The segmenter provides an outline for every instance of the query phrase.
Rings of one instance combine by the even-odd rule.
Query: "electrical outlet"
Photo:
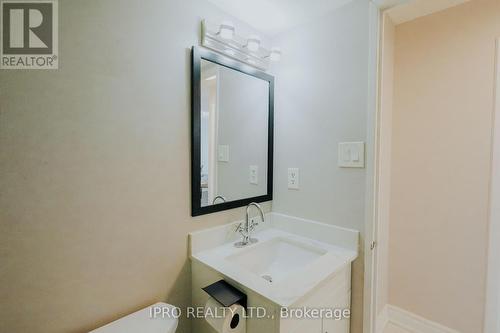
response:
[[[288,188],[298,190],[299,188],[299,169],[297,168],[289,168],[288,171]]]
[[[219,145],[218,148],[218,161],[221,162],[229,162],[229,145]]]
[[[256,165],[251,165],[249,168],[249,180],[250,184],[258,185],[258,166]]]

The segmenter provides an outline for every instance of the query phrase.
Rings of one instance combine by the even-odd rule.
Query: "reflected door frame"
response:
[[[209,122],[209,166],[208,193],[209,203],[212,203],[214,199],[218,192],[218,158],[217,160],[218,152],[218,129],[219,107],[219,69],[217,68],[215,69],[216,81],[216,87],[214,96],[214,100],[210,107]]]
[[[209,97],[208,136],[208,205],[212,204],[213,201],[218,192],[218,165],[217,161],[218,133],[218,124],[219,110],[218,106],[219,94],[219,70],[217,67],[213,67],[205,75],[206,77],[210,76],[214,76],[215,84],[210,92]]]

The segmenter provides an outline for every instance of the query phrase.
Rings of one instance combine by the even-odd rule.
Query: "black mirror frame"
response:
[[[224,56],[201,47],[192,46],[191,87],[191,184],[191,198],[192,216],[197,216],[245,206],[252,202],[262,202],[271,201],[273,197],[273,167],[274,99],[274,77],[250,66]],[[267,81],[269,84],[269,106],[268,129],[267,194],[265,195],[237,200],[203,207],[201,205],[201,176],[200,172],[201,154],[201,59],[207,60],[251,76]]]

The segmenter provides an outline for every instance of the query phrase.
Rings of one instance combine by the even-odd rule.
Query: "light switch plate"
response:
[[[249,168],[249,180],[250,184],[258,185],[258,166],[256,165],[251,165]]]
[[[350,168],[365,168],[365,146],[364,142],[343,142],[338,144],[338,163],[339,167]]]
[[[300,184],[299,169],[297,168],[289,168],[288,171],[288,188],[291,189],[297,190],[300,188]]]
[[[229,145],[219,145],[218,148],[218,161],[221,162],[229,162]]]

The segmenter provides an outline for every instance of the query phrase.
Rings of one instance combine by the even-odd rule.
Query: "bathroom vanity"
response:
[[[225,304],[225,309],[237,307],[240,312],[246,305],[246,318],[242,321],[233,314],[222,321],[203,318],[194,318],[192,332],[201,333],[228,332],[249,333],[349,333],[351,282],[351,264],[358,254],[358,232],[330,225],[274,213],[267,214],[264,223],[257,224],[249,218],[249,210],[252,206],[260,210],[262,219],[262,208],[256,203],[271,201],[273,197],[274,77],[251,66],[241,63],[221,52],[213,52],[203,47],[192,47],[192,170],[191,188],[193,217],[247,205],[246,220],[192,233],[189,238],[192,273],[192,306],[201,309],[217,309],[225,303],[208,294],[214,285],[223,285],[244,296],[241,304]],[[299,189],[298,174],[289,170],[289,181],[295,190]],[[236,318],[235,327],[227,328],[233,325],[232,318]]]
[[[239,234],[235,232],[240,222],[191,233],[189,237],[190,254],[192,270],[192,306],[203,307],[210,296],[202,288],[220,280],[224,280],[247,295],[247,310],[246,333],[348,333],[351,283],[351,264],[358,254],[358,243],[359,233],[353,230],[270,212],[252,235],[259,241],[241,248],[236,247],[235,243],[240,240]],[[202,333],[211,333],[215,332],[203,318],[193,319],[193,332]]]

